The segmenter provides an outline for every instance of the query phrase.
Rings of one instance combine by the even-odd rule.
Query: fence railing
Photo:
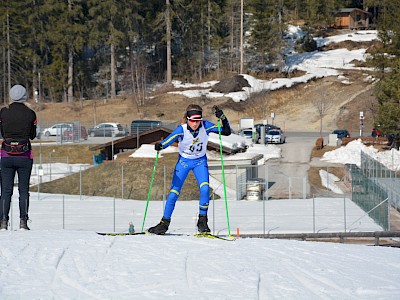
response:
[[[382,229],[368,215],[349,199],[345,198],[326,198],[250,201],[229,201],[229,213],[231,233],[248,234],[312,233],[381,231]],[[128,232],[129,222],[133,223],[137,231],[140,231],[145,209],[146,201],[128,200],[112,197],[99,197],[55,194],[31,193],[29,216],[31,221],[30,226],[32,230],[38,229],[55,230],[81,230],[113,232]],[[198,213],[198,201],[178,201],[176,205],[169,231],[171,233],[194,233],[197,229],[196,225]],[[220,198],[219,200],[211,200],[208,214],[209,218],[209,226],[213,233],[224,235],[228,234],[225,202]],[[145,222],[145,229],[157,224],[162,216],[164,204],[162,201],[150,201]],[[19,221],[18,192],[14,194],[10,214],[11,228],[17,228]]]
[[[386,230],[390,230],[390,207],[392,206],[398,209],[400,202],[400,179],[395,171],[389,169],[381,163],[361,150],[361,167],[359,168],[355,165],[349,165],[351,176],[352,200],[358,205],[373,219]]]

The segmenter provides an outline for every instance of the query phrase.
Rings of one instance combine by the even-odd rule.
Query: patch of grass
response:
[[[345,174],[344,171],[344,167],[328,167],[330,168],[322,167],[311,167],[308,171],[308,176],[310,184],[315,188],[320,189],[322,189],[326,190],[326,187],[323,186],[321,182],[321,178],[318,172],[322,169],[328,172],[329,173],[334,175],[341,179],[343,178]]]
[[[79,163],[84,164],[93,164],[93,155],[98,153],[89,150],[89,145],[51,145],[43,143],[41,147],[38,143],[32,143],[33,155],[34,155],[35,163],[38,163],[40,159],[40,154],[42,157],[42,162],[50,162],[48,161],[66,163],[66,158],[68,159],[68,163],[75,164]]]
[[[315,157],[318,158],[322,158],[325,153],[333,150],[337,149],[337,147],[331,146],[326,146],[321,149],[316,149],[316,147],[314,147],[311,154],[311,158]]]

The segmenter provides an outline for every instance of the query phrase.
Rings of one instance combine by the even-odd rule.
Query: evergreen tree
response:
[[[378,17],[378,22],[379,36],[382,42],[381,46],[374,50],[372,63],[377,69],[377,75],[380,80],[377,85],[375,91],[379,104],[376,122],[380,124],[384,133],[390,133],[396,131],[400,133],[399,129],[400,125],[400,36],[400,23],[398,18],[400,11],[400,5],[397,1],[383,0],[379,2],[380,8],[380,13]]]
[[[127,19],[128,15],[126,14],[129,10],[130,1],[128,0],[115,1],[111,0],[100,1],[94,0],[89,0],[89,13],[91,18],[89,23],[90,25],[90,37],[89,41],[91,46],[98,47],[106,47],[109,52],[110,58],[109,68],[111,89],[111,98],[116,98],[116,79],[117,73],[116,54],[119,50],[121,48],[125,49],[124,44],[129,45],[123,41],[126,36],[125,26],[128,21]],[[131,25],[130,29],[134,29]]]
[[[282,8],[279,1],[269,0],[252,0],[249,5],[250,12],[252,13],[251,26],[251,36],[250,41],[253,48],[257,55],[258,59],[252,61],[259,65],[264,66],[265,64],[276,63],[283,64],[283,44],[282,37],[285,26],[282,18],[280,19]]]

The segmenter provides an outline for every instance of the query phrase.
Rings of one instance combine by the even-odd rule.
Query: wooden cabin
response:
[[[372,15],[368,12],[361,9],[355,8],[342,8],[337,11],[335,15],[335,20],[334,27],[340,29],[365,29],[369,28],[369,20]]]

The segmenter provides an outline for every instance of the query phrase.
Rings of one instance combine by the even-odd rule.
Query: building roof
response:
[[[114,153],[124,150],[136,149],[143,144],[152,144],[160,141],[167,137],[173,130],[163,127],[156,127],[141,133],[137,136],[133,135],[125,137],[102,144],[89,147],[89,150],[93,151],[100,150],[109,150],[112,148],[114,149]],[[221,145],[209,141],[207,148],[209,150],[219,151]],[[222,149],[223,153],[228,154],[232,154],[235,150],[225,146],[223,146]]]
[[[341,8],[337,10],[337,13],[350,13],[354,11],[356,11],[371,15],[372,14],[368,12],[358,8]]]

